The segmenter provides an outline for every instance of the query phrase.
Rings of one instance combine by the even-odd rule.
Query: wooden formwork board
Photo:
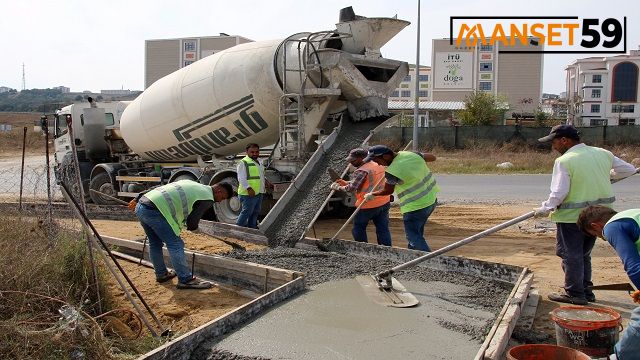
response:
[[[303,273],[278,268],[224,257],[217,255],[205,254],[186,250],[185,254],[189,266],[193,266],[194,275],[213,280],[230,286],[234,286],[260,294],[268,292],[299,278],[303,278]],[[116,246],[119,252],[132,256],[149,260],[149,248],[141,242],[107,236],[103,236],[104,241],[111,245]],[[169,254],[167,249],[163,248],[164,259],[169,260]],[[144,255],[142,253],[144,246]]]

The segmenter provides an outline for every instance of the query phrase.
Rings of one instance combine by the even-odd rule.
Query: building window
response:
[[[427,97],[429,96],[428,91],[424,90],[419,90],[418,92],[418,96],[421,97]]]
[[[401,93],[397,90],[396,90],[391,93],[391,97],[399,97],[399,93]]]
[[[493,51],[493,46],[491,45],[480,45],[480,51],[486,52],[490,52]]]
[[[591,119],[590,122],[590,126],[602,126],[606,125],[607,121],[606,119]]]
[[[619,119],[619,125],[624,126],[631,125],[635,125],[635,119]]]
[[[635,105],[613,105],[612,108],[612,112],[615,113],[634,113],[635,107]]]
[[[627,62],[623,62],[616,65],[613,69],[613,93],[612,100],[613,102],[620,101],[628,101],[635,102],[638,89],[638,66],[633,63]]]
[[[429,88],[429,84],[427,83],[421,83],[420,86],[420,88]]]
[[[480,70],[478,71],[492,71],[492,63],[485,62],[481,62],[480,65]]]
[[[426,75],[419,75],[418,79],[419,79],[420,82],[425,82],[429,80],[429,79],[428,75],[424,74]]]
[[[194,63],[194,61],[189,60],[185,60],[183,64],[183,67],[185,67],[189,65]]]
[[[592,104],[591,107],[591,113],[599,113],[600,111],[600,104]]]
[[[602,81],[602,75],[598,74],[599,75],[593,75],[592,78],[592,82],[595,83],[601,83]]]
[[[491,91],[492,89],[492,83],[490,82],[485,82],[481,81],[480,83],[479,81],[479,90],[487,91]]]
[[[402,92],[401,90],[401,96],[399,97],[411,97],[411,91],[407,91],[403,90]]]
[[[405,83],[401,83],[400,86],[400,88],[409,88],[409,84]]]
[[[601,96],[601,89],[592,89],[591,93],[591,97],[594,98],[600,98]]]
[[[411,80],[411,75],[406,75],[403,81],[410,82]]]
[[[184,44],[184,50],[185,52],[189,52],[196,51],[196,41],[185,41]]]

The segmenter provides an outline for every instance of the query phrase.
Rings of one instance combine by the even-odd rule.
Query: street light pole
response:
[[[417,37],[416,54],[415,77],[414,110],[413,137],[413,150],[416,151],[419,149],[418,140],[418,130],[419,108],[419,94],[418,96],[419,88],[420,54],[420,0],[418,0],[417,23]]]

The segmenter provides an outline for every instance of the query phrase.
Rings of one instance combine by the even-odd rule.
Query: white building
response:
[[[416,66],[410,63],[409,68],[409,73],[399,85],[399,87],[395,89],[389,97],[389,101],[415,101],[415,81],[419,81],[419,89],[418,94],[420,101],[427,101],[429,97],[430,82],[431,74],[431,67],[427,66],[420,66],[419,76],[416,77]]]
[[[70,93],[70,89],[69,87],[61,86],[51,88],[54,90],[59,90],[63,93]]]
[[[0,86],[0,93],[11,92],[9,91],[15,90],[9,87],[1,86]]]
[[[568,108],[568,122],[578,126],[625,125],[640,125],[640,104],[638,100],[638,91],[640,56],[640,50],[631,50],[630,54],[608,57],[592,57],[576,60],[566,67],[566,83]]]

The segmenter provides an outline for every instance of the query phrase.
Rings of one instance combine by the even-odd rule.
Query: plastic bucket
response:
[[[555,324],[557,344],[579,350],[590,356],[601,357],[605,357],[613,353],[614,346],[618,340],[621,323],[621,319],[620,314],[613,310],[608,308],[599,308],[584,306],[562,306],[551,311],[550,315]]]
[[[584,353],[577,350],[565,347],[545,344],[528,344],[514,347],[508,351],[507,358],[509,360],[588,360],[591,358]]]

